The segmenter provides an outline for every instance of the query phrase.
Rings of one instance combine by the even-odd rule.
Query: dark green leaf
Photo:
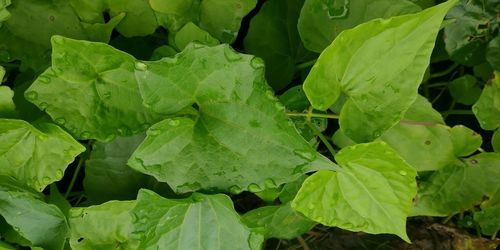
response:
[[[481,206],[481,211],[474,213],[474,220],[479,224],[481,228],[481,232],[486,235],[493,235],[497,233],[500,229],[500,216],[498,216],[500,213],[500,190],[498,190],[494,196],[489,200],[485,202]]]
[[[338,152],[335,157],[341,168],[336,172],[322,170],[307,178],[292,204],[292,207],[309,218],[328,226],[334,226],[353,231],[362,231],[370,233],[394,233],[406,241],[409,241],[405,228],[406,218],[410,211],[412,200],[416,193],[416,171],[397,155],[393,149],[383,142],[364,143],[345,148]]]
[[[9,178],[4,176],[0,176],[0,214],[20,235],[31,243],[31,246],[40,246],[47,250],[63,249],[68,230],[68,226],[63,213],[54,205],[48,204],[42,201],[40,195],[26,190],[18,186]]]
[[[118,135],[125,136],[139,133],[145,130],[153,123],[159,120],[159,116],[151,112],[142,105],[142,101],[133,72],[135,60],[132,56],[104,44],[80,41],[54,36],[53,40],[53,62],[52,67],[46,70],[24,94],[27,99],[49,114],[55,122],[63,126],[78,139],[95,139],[103,141],[110,141]]]
[[[294,75],[296,64],[313,58],[314,54],[306,51],[303,46],[297,28],[297,23],[304,0],[273,0],[265,2],[256,16],[252,18],[248,33],[244,40],[244,46],[247,52],[263,58],[266,64],[266,78],[271,86],[276,90],[280,90],[290,83]]]
[[[50,123],[39,123],[35,127],[28,123],[22,120],[0,119],[0,161],[0,174],[10,176],[32,188],[41,191],[48,185],[61,179],[66,168],[74,159],[78,155],[86,149],[59,127]]]
[[[263,227],[266,233],[265,238],[291,239],[296,238],[312,229],[316,223],[308,219],[291,208],[290,203],[287,203],[279,206],[268,206],[262,207],[252,210],[244,215],[242,218],[246,225],[252,228]]]
[[[417,90],[427,68],[436,36],[445,13],[457,2],[453,0],[425,10],[420,13],[391,18],[386,20],[380,19],[373,20],[341,33],[329,47],[323,51],[304,83],[304,89],[313,106],[320,110],[326,110],[338,99],[343,91],[349,99],[344,104],[340,114],[340,125],[345,134],[357,142],[370,141],[382,135],[385,131],[399,122],[406,111],[417,98]]]
[[[206,195],[195,193],[189,198],[181,200],[172,200],[166,199],[149,190],[141,190],[137,199],[137,204],[132,211],[135,218],[133,222],[136,236],[140,237],[140,245],[138,249],[208,249],[206,250],[260,249],[263,239],[262,235],[254,233],[241,222],[239,215],[235,212],[230,198],[223,194],[211,195]]]
[[[487,60],[494,70],[499,71],[500,71],[500,35],[497,35],[496,37],[489,42],[486,54],[486,58]]]
[[[85,170],[85,178],[83,182],[84,189],[88,199],[94,203],[97,204],[110,200],[124,200],[135,199],[139,188],[148,187],[150,183],[154,183],[154,180],[149,176],[140,173],[130,168],[126,164],[128,159],[144,138],[145,134],[140,134],[135,136],[122,138],[118,138],[111,142],[107,143],[96,142],[93,147],[89,160],[87,160]]]
[[[298,134],[296,129],[284,112],[284,106],[278,102],[264,80],[262,61],[254,57],[235,53],[228,45],[206,47],[197,45],[189,47],[174,58],[167,58],[154,62],[138,62],[136,74],[144,101],[154,111],[172,114],[194,104],[198,109],[198,113],[190,117],[168,119],[154,125],[148,132],[148,136],[130,159],[129,165],[138,171],[155,176],[158,180],[167,182],[176,192],[187,192],[201,189],[225,191],[236,193],[246,190],[257,192],[297,179],[315,160],[325,164],[333,164],[322,157]]]
[[[448,85],[448,89],[455,102],[461,103],[467,105],[471,105],[475,103],[479,98],[481,94],[482,89],[477,85],[477,80],[474,76],[470,75],[465,75],[456,79],[455,79]]]
[[[376,18],[386,18],[399,15],[418,12],[420,7],[407,0],[379,0],[375,1],[371,0],[306,0],[301,12],[298,27],[303,42],[307,49],[317,52],[322,52],[341,32]]]
[[[134,230],[133,223],[133,219],[131,211],[135,205],[135,201],[111,201],[100,205],[81,208],[73,208],[70,210],[69,223],[71,231],[70,242],[71,248],[76,250],[113,249],[138,249],[140,241],[132,234]]]

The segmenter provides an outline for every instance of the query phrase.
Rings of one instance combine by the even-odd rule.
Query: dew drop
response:
[[[343,5],[337,7],[335,3],[339,2],[341,1],[330,1],[332,0],[328,1],[327,2],[328,18],[331,19],[339,19],[347,17],[349,12],[349,5],[350,1],[349,0],[345,0],[343,1]]]
[[[136,62],[135,65],[135,69],[140,71],[144,71],[147,70],[147,65],[141,62]]]
[[[111,95],[111,93],[110,92],[106,92],[103,94],[103,98],[106,99],[110,99]]]
[[[267,188],[276,188],[277,186],[273,179],[266,179],[265,178],[264,183]]]
[[[204,198],[202,194],[198,193],[193,193],[192,195],[192,199],[197,202],[200,202],[204,200]]]
[[[276,100],[276,98],[273,92],[274,91],[268,90],[265,92],[267,97],[268,97],[268,99],[272,100]]]
[[[280,111],[282,111],[286,108],[279,102],[276,102],[275,104],[275,108]]]
[[[49,105],[45,102],[42,102],[38,105],[40,109],[44,111],[45,110],[46,110]]]
[[[398,172],[400,173],[399,174],[403,176],[406,176],[407,174],[407,172],[402,170]]]
[[[144,217],[140,219],[139,222],[144,224],[148,222],[150,220],[146,217]]]
[[[61,45],[65,43],[64,38],[60,36],[54,36],[53,38],[52,36],[52,41],[54,44],[58,44]]]
[[[255,58],[252,58],[250,63],[252,68],[257,69],[263,68],[264,66],[264,62],[261,58],[257,57],[253,57]]]
[[[57,118],[56,120],[55,118],[55,123],[59,125],[64,125],[66,122],[67,121],[63,118]]]
[[[14,230],[18,232],[20,231],[20,228],[18,227],[13,227]]]
[[[80,136],[81,139],[88,139],[90,136],[90,132],[86,131],[85,131],[81,133]]]
[[[47,177],[43,177],[42,181],[44,182],[42,183],[49,184],[51,183],[51,178],[46,176]]]
[[[62,178],[63,176],[63,171],[61,170],[57,170],[55,174],[56,179],[58,179],[58,180]]]
[[[38,97],[38,93],[34,91],[30,91],[25,93],[25,97],[29,100],[33,100],[32,101],[37,99]]]
[[[262,190],[262,188],[257,184],[253,183],[251,184],[246,188],[249,190],[249,191],[254,193],[261,192]]]
[[[105,141],[112,141],[114,138],[115,140],[116,134],[109,134],[105,139]]]
[[[229,188],[229,192],[232,194],[238,194],[242,192],[242,188],[236,185],[234,185]]]
[[[304,159],[310,161],[314,160],[316,157],[312,152],[308,151],[299,150],[295,150],[293,151],[295,155],[299,156],[299,157]]]
[[[242,57],[241,55],[237,53],[229,46],[228,46],[224,48],[224,55],[227,60],[231,62],[237,61],[241,59]]]
[[[171,126],[175,126],[174,127],[179,125],[180,123],[180,121],[178,120],[171,120],[167,123]]]
[[[160,130],[156,129],[149,129],[147,133],[147,135],[152,136],[156,136],[160,134],[161,132]]]
[[[38,79],[39,82],[46,84],[50,83],[51,79],[49,77],[45,76],[40,76]]]

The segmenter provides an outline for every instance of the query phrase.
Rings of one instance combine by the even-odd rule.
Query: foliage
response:
[[[500,227],[499,216],[500,138],[499,5],[497,1],[451,0],[438,4],[433,1],[385,0],[339,0],[178,0],[20,1],[0,0],[0,248],[92,249],[262,249],[269,238],[293,239],[320,225],[375,234],[391,233],[410,243],[405,226],[409,216],[449,216],[468,213],[482,235],[495,237]]]

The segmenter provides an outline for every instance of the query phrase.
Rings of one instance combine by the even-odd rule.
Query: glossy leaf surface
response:
[[[174,200],[166,199],[149,190],[141,190],[137,200],[137,205],[133,208],[132,212],[136,218],[134,222],[135,235],[140,236],[140,244],[139,249],[212,249],[216,250],[251,249],[260,249],[263,239],[262,235],[254,233],[240,221],[239,215],[235,212],[230,198],[222,194],[212,195],[206,195],[195,193],[189,198],[181,200]]]
[[[85,150],[85,148],[59,127],[50,123],[38,123],[36,128],[23,120],[0,119],[0,161],[0,174],[10,176],[32,188],[41,191],[49,184],[61,179],[67,166],[73,161],[75,157]]]
[[[383,142],[364,143],[345,148],[338,152],[335,158],[342,168],[336,172],[330,171],[319,171],[308,178],[293,201],[292,207],[309,218],[328,226],[334,226],[353,231],[362,231],[370,233],[392,233],[409,242],[405,229],[406,218],[410,211],[412,199],[416,193],[416,171],[397,155],[393,149]]]
[[[380,136],[383,132],[396,124],[415,100],[417,96],[417,89],[427,68],[436,37],[445,14],[457,1],[450,1],[414,14],[397,17],[384,20],[380,19],[373,20],[346,31],[339,35],[331,45],[323,51],[304,83],[304,90],[314,108],[321,110],[325,110],[337,101],[342,92],[349,97],[343,107],[340,114],[340,126],[347,136],[359,142],[370,141]]]
[[[278,102],[264,80],[262,60],[251,56],[236,53],[226,45],[213,47],[190,46],[174,58],[166,58],[161,61],[138,63],[136,74],[145,104],[155,111],[172,114],[193,104],[199,111],[190,117],[167,119],[150,128],[146,139],[139,147],[129,161],[129,165],[138,171],[155,176],[158,180],[167,182],[176,192],[196,191],[200,189],[223,190],[238,193],[244,190],[258,192],[297,179],[316,160],[325,164],[333,164],[325,158],[320,156],[298,133],[293,124],[284,113],[284,106]]]

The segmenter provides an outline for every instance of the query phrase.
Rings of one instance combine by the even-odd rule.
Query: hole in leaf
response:
[[[76,241],[80,242],[84,240],[84,238],[80,238]]]
[[[109,12],[109,9],[105,9],[102,13],[103,19],[104,19],[104,23],[108,23],[111,19]]]

